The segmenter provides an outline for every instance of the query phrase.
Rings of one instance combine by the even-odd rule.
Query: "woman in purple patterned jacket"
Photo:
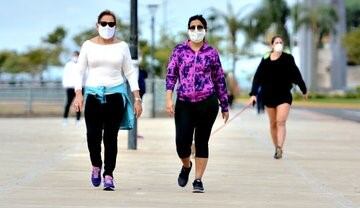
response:
[[[166,110],[170,116],[175,116],[176,136],[176,145],[177,153],[182,162],[182,167],[178,179],[178,184],[182,187],[186,186],[192,166],[190,158],[191,152],[191,147],[194,134],[195,146],[195,179],[193,183],[193,192],[204,192],[203,184],[201,180],[207,164],[208,158],[208,144],[213,124],[217,116],[220,103],[223,118],[226,122],[229,117],[227,92],[224,75],[218,52],[205,41],[205,36],[207,29],[207,21],[200,15],[191,16],[188,22],[188,30],[189,40],[177,45],[174,49],[168,63],[166,81]],[[177,82],[177,100],[174,108],[172,97],[174,88]]]

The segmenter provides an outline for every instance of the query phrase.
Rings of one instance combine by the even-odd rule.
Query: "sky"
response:
[[[98,14],[105,9],[111,10],[117,15],[126,23],[130,23],[130,0],[10,0],[0,0],[0,50],[15,50],[19,52],[25,51],[31,47],[38,47],[41,43],[41,39],[51,32],[58,26],[63,26],[69,32],[65,41],[65,47],[70,48],[69,57],[72,50],[79,50],[72,40],[73,36],[84,30],[95,26]],[[159,33],[161,26],[169,33],[174,35],[187,30],[187,22],[189,17],[196,14],[202,14],[206,17],[209,12],[209,8],[214,7],[224,12],[227,12],[227,3],[231,4],[235,13],[239,12],[242,18],[245,14],[260,5],[263,0],[204,0],[200,1],[188,0],[138,0],[138,20],[140,35],[140,39],[145,39],[150,41],[151,37],[150,26],[150,13],[147,7],[150,4],[158,4],[159,6],[156,12],[155,20],[156,24],[155,29],[155,34]],[[244,62],[239,62],[237,67],[242,78],[249,75],[243,72],[248,70],[253,71],[259,62],[258,59]],[[230,68],[231,64],[229,60],[222,58],[223,68]],[[298,0],[287,0],[290,5]]]
[[[113,11],[126,23],[130,23],[130,0],[30,0],[0,0],[1,5],[0,10],[0,50],[7,49],[23,51],[32,46],[34,47],[39,45],[42,37],[54,30],[56,26],[62,25],[67,29],[69,33],[65,43],[70,48],[75,47],[71,40],[74,35],[83,30],[88,28],[95,27],[96,19],[99,13],[105,9],[109,9]],[[226,2],[230,2],[234,7],[234,11],[238,11],[246,5],[256,5],[262,0],[230,0],[226,1],[216,0],[197,1],[189,0],[138,0],[138,13],[139,29],[141,32],[141,38],[150,40],[150,15],[147,4],[160,4],[155,16],[156,26],[156,34],[162,25],[170,34],[175,34],[180,31],[185,31],[188,18],[195,14],[208,14],[208,7],[215,7],[226,12]]]

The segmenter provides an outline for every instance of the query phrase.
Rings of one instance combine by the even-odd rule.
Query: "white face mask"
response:
[[[115,33],[115,25],[114,27],[110,27],[107,25],[104,27],[100,25],[98,25],[98,32],[100,36],[101,37],[105,39],[109,39],[113,37]]]
[[[279,43],[277,43],[276,45],[275,43],[274,50],[276,52],[282,52],[283,50],[283,44]]]
[[[205,34],[206,36],[206,31],[203,29],[199,31],[198,29],[197,31],[197,27],[194,31],[188,30],[189,39],[194,42],[197,43],[199,43],[204,40]]]

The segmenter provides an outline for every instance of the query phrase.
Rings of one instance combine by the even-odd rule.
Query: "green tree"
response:
[[[65,39],[67,32],[65,28],[61,26],[57,26],[54,31],[50,33],[45,37],[43,38],[43,42],[48,43],[54,45],[62,45],[64,39]]]
[[[2,72],[6,72],[14,74],[22,72],[30,73],[33,76],[40,73],[47,68],[48,65],[61,65],[60,56],[64,50],[63,41],[67,33],[63,27],[59,26],[54,29],[54,31],[45,36],[42,40],[45,45],[28,49],[28,50],[23,53],[18,53],[14,51],[4,51],[0,52],[0,68]]]
[[[301,4],[296,4],[293,8],[292,13],[293,13],[292,17],[294,22],[294,31],[296,32],[303,26],[308,27],[312,32],[314,36],[314,42],[315,47],[320,48],[323,46],[322,43],[323,38],[330,35],[331,33],[335,33],[335,25],[338,20],[338,16],[334,8],[328,5],[324,4],[313,5],[309,6]]]
[[[14,51],[2,51],[0,57],[0,67],[3,73],[4,72],[14,74],[21,72],[26,68],[26,62],[25,58],[20,56]]]
[[[151,57],[151,49],[149,43],[145,40],[141,40],[143,39],[139,40],[139,58],[141,58],[141,62],[139,63],[139,67],[149,72],[150,72],[150,62],[148,61]]]
[[[27,72],[34,76],[41,73],[48,66],[50,62],[51,56],[53,56],[52,50],[47,48],[31,48],[33,49],[29,49],[26,53],[20,55],[20,59],[22,59],[26,62],[27,66],[24,70],[24,72]]]
[[[17,52],[6,50],[2,51],[0,51],[0,69],[2,68],[6,60],[15,54]]]
[[[246,27],[247,44],[254,42],[261,42],[267,45],[270,41],[270,38],[275,35],[281,35],[286,45],[290,47],[290,39],[288,30],[286,24],[290,16],[290,9],[287,4],[285,0],[263,0],[260,7],[259,7],[252,12],[246,20]]]
[[[360,1],[356,0],[345,0],[346,10],[346,19],[347,31],[350,31],[359,27],[360,25]]]
[[[7,60],[9,59],[17,53],[13,51],[3,50],[5,51],[0,51],[0,75],[1,77],[1,73],[5,72],[6,70],[6,68],[4,66]]]
[[[208,20],[208,28],[207,35],[206,37],[209,44],[217,49],[221,54],[224,52],[220,46],[221,42],[224,41],[224,38],[218,34],[223,30],[223,25],[219,20],[216,13],[213,12],[213,13],[209,15],[206,19]]]
[[[237,42],[237,37],[238,33],[242,30],[244,30],[244,25],[241,19],[240,18],[241,12],[242,14],[242,9],[241,9],[235,13],[233,9],[233,6],[229,3],[228,3],[226,12],[221,11],[215,8],[211,8],[210,20],[219,18],[223,21],[226,28],[228,37],[227,40],[229,40],[227,47],[227,51],[228,51],[231,57],[232,61],[232,72],[235,73],[236,67],[236,62],[238,58],[239,52],[239,50]],[[222,29],[218,27],[214,27],[215,31],[216,30]]]
[[[164,33],[162,33],[160,37],[159,43],[157,47],[155,47],[155,53],[154,55],[157,62],[156,66],[155,67],[155,71],[156,75],[161,76],[159,77],[164,77],[166,73],[166,70],[169,58],[171,54],[174,47],[178,42],[175,37],[169,35]]]
[[[346,50],[347,51],[348,61],[351,64],[360,64],[360,28],[357,28],[357,29],[350,32],[343,38],[343,43]]]
[[[34,48],[30,49],[26,52],[22,54],[19,54],[15,52],[8,53],[6,58],[1,67],[5,70],[3,71],[5,72],[13,74],[20,73],[22,72],[29,73],[33,76],[34,76],[42,71],[47,63],[49,55],[49,53],[48,49],[44,48]]]
[[[180,43],[176,40],[175,36],[171,36],[170,34],[161,32],[160,37],[159,44],[155,45],[154,52],[154,65],[155,75],[160,77],[164,77],[166,73],[166,70],[169,58],[173,49],[177,43]],[[151,70],[151,46],[148,42],[147,40],[142,39],[140,40],[139,41],[139,52],[142,59],[140,65],[141,68],[144,69],[150,73],[152,73]]]
[[[317,74],[318,64],[318,49],[323,46],[323,39],[331,34],[336,33],[335,26],[338,20],[338,15],[334,8],[328,5],[324,4],[311,4],[313,5],[295,4],[292,10],[292,14],[294,25],[294,31],[297,32],[301,27],[305,27],[309,29],[312,33],[312,50],[308,52],[312,54],[310,62],[312,66],[311,73],[311,81],[310,89],[314,91],[318,90],[318,78]]]
[[[67,50],[66,49],[63,44],[65,37],[66,39],[67,32],[65,28],[61,26],[59,26],[54,29],[54,31],[50,33],[42,39],[44,44],[46,44],[46,48],[39,48],[34,51],[31,53],[40,54],[40,50],[43,55],[47,54],[46,55],[46,60],[43,59],[44,63],[41,65],[45,68],[42,69],[45,70],[48,65],[55,65],[59,66],[62,65],[60,57],[63,52]],[[38,61],[41,58],[37,58]]]

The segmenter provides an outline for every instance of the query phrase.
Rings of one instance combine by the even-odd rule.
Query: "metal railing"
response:
[[[30,116],[59,116],[63,113],[63,109],[66,98],[66,93],[60,83],[56,82],[45,82],[43,83],[34,83],[12,84],[0,84],[0,116],[21,116],[25,115]],[[155,116],[160,116],[164,114],[165,106],[165,80],[161,79],[154,79],[155,105]],[[150,117],[149,113],[152,109],[152,79],[146,79],[146,91],[144,98],[145,117]]]
[[[65,100],[65,91],[62,86],[56,83],[44,83],[40,84],[37,83],[33,84],[25,83],[20,85],[0,85],[0,115],[20,115],[41,114],[46,115],[47,112],[51,115],[60,113]]]

